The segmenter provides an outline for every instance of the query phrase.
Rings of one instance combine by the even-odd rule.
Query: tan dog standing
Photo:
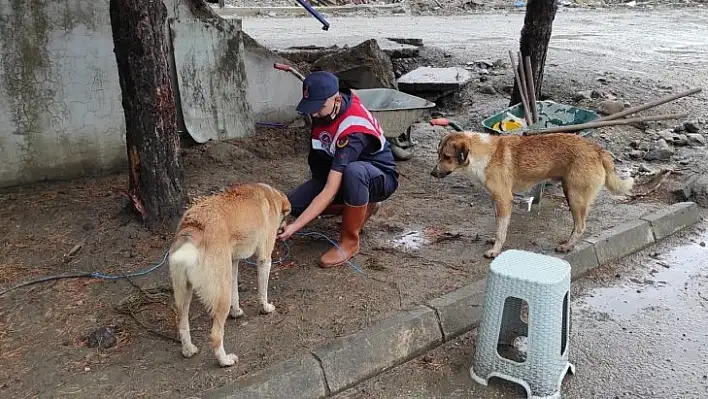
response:
[[[182,354],[186,357],[191,357],[199,351],[191,340],[189,321],[189,308],[194,290],[212,317],[211,345],[220,366],[231,366],[239,359],[235,354],[226,354],[223,343],[224,327],[228,314],[235,318],[244,314],[239,304],[238,282],[238,262],[256,254],[258,273],[258,291],[263,313],[272,313],[276,308],[266,300],[271,263],[271,258],[277,235],[291,209],[286,195],[266,184],[245,184],[229,188],[224,192],[207,198],[190,207],[183,216],[177,229],[176,236],[169,253],[169,265],[179,322],[179,333],[182,346]]]
[[[485,253],[485,257],[494,258],[500,253],[506,238],[513,205],[513,192],[527,191],[539,182],[550,179],[560,181],[574,220],[574,226],[569,238],[555,249],[559,252],[571,252],[585,230],[587,215],[599,191],[603,186],[616,194],[629,194],[635,181],[631,178],[623,180],[616,175],[613,160],[609,152],[598,145],[578,135],[565,133],[523,136],[513,135],[496,136],[475,132],[453,132],[442,138],[438,148],[438,162],[431,172],[432,177],[443,178],[456,170],[462,171],[475,182],[481,184],[490,194],[496,206],[496,235],[493,247]]]

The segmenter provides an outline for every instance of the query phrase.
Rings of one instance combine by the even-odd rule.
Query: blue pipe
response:
[[[323,24],[322,30],[328,31],[330,25],[321,14],[317,11],[305,0],[295,0],[302,6],[313,16],[321,23]]]

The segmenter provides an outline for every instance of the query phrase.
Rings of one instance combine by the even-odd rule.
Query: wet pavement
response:
[[[563,398],[708,398],[708,247],[708,223],[702,223],[655,246],[595,272],[586,278],[573,283],[570,360],[577,366],[576,375],[567,376],[563,385]],[[483,387],[470,380],[469,369],[474,351],[474,331],[405,364],[336,396],[342,398],[525,398],[523,389],[506,381],[491,379],[489,387]]]

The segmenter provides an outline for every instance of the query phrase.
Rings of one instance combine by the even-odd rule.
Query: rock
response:
[[[641,144],[641,141],[639,140],[634,140],[629,144],[631,149],[638,149]]]
[[[678,125],[673,128],[673,132],[678,133],[684,132],[685,130],[684,126],[682,125]]]
[[[493,86],[491,85],[493,84],[485,84],[481,86],[480,87],[479,91],[484,94],[488,94],[492,95],[497,94],[497,92]]]
[[[480,69],[478,72],[479,75],[489,75],[490,73],[488,69]]]
[[[706,140],[703,135],[702,135],[698,133],[688,133],[686,135],[688,143],[691,146],[705,146],[706,144]]]
[[[633,150],[628,153],[629,157],[636,159],[640,159],[644,157],[645,152],[640,150]]]
[[[573,101],[578,102],[580,102],[586,100],[590,100],[592,97],[592,91],[586,91],[580,91],[574,94]]]
[[[597,109],[600,114],[607,115],[615,114],[624,110],[624,104],[619,101],[608,100],[604,100],[597,105]]]
[[[638,166],[638,171],[642,173],[650,174],[654,174],[655,172],[644,164],[640,164],[639,168]]]
[[[662,161],[670,159],[674,152],[673,148],[669,146],[667,142],[663,139],[658,140],[646,154],[644,159],[650,161]]]
[[[117,341],[116,329],[113,327],[101,327],[90,334],[87,338],[87,346],[90,348],[94,348],[98,347],[104,349],[112,347],[116,345]]]
[[[702,176],[698,174],[695,174],[690,177],[684,182],[676,189],[672,191],[673,194],[678,201],[688,201],[691,197],[692,191],[692,187],[697,180]]]
[[[376,88],[398,88],[391,60],[387,54],[380,48],[376,39],[369,39],[359,45],[320,57],[312,66],[312,71],[321,70],[329,71],[337,75],[340,80],[340,86],[357,89]]]
[[[641,142],[638,148],[640,150],[644,151],[648,151],[650,148],[650,144],[646,142]]]
[[[689,199],[695,202],[702,207],[708,208],[708,175],[699,175],[695,180],[691,182],[690,187],[690,197]]]
[[[399,90],[410,93],[429,92],[438,92],[455,91],[460,89],[470,82],[471,78],[470,72],[463,68],[455,67],[443,68],[425,67],[421,67],[410,72],[403,76],[398,80]]]
[[[688,146],[689,144],[689,142],[687,136],[684,134],[678,134],[674,140],[673,144],[677,146]]]
[[[503,59],[498,59],[493,63],[493,67],[496,68],[500,68],[504,67],[505,63]]]
[[[698,133],[700,130],[697,125],[693,122],[685,122],[683,125],[684,129],[689,133]]]
[[[678,140],[679,136],[679,135],[675,133],[670,130],[664,130],[657,133],[658,137],[664,140],[668,143],[673,143]]]

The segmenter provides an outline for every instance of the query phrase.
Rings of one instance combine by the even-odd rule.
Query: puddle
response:
[[[407,250],[419,250],[422,246],[430,243],[430,241],[422,231],[414,230],[408,230],[403,233],[397,238],[391,241],[395,248],[401,248]]]
[[[643,278],[633,279],[624,284],[610,287],[597,288],[590,291],[588,296],[580,298],[581,307],[589,310],[602,312],[621,317],[627,318],[645,309],[654,307],[675,308],[681,305],[683,295],[689,295],[700,301],[698,293],[686,288],[689,282],[697,274],[708,271],[708,247],[703,247],[697,243],[677,247],[666,254],[660,254],[657,258],[648,257],[644,266],[651,270]],[[708,237],[702,237],[699,241],[708,239]]]
[[[405,250],[418,250],[425,245],[437,243],[444,241],[460,239],[463,234],[446,231],[433,227],[426,227],[421,229],[407,229],[401,234],[394,239],[390,241],[393,247]]]

